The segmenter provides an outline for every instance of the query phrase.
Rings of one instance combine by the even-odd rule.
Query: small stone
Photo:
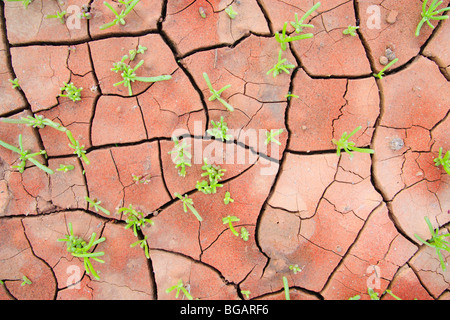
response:
[[[387,65],[389,61],[389,59],[385,56],[381,56],[379,60],[380,64],[383,65]]]
[[[395,53],[391,50],[393,49],[387,48],[385,51],[386,56],[389,61],[391,61],[395,59],[396,57]]]
[[[390,148],[395,151],[397,151],[403,148],[404,147],[404,143],[403,139],[396,137],[397,138],[393,138],[390,143]]]
[[[390,24],[394,24],[397,21],[398,11],[394,10],[391,10],[387,16],[386,18],[386,22]]]

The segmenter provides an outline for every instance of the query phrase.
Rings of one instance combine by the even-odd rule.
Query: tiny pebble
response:
[[[383,65],[387,65],[389,60],[388,59],[386,56],[381,56],[379,60],[380,64]]]
[[[396,57],[395,53],[389,48],[388,47],[385,51],[386,56],[390,62],[391,61],[394,60]]]
[[[398,11],[394,10],[391,10],[387,16],[386,18],[386,22],[390,24],[394,24],[397,21]]]

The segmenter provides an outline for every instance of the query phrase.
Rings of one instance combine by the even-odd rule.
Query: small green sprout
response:
[[[74,235],[71,223],[69,221],[69,235],[66,235],[64,239],[59,239],[56,241],[63,242],[67,242],[67,251],[71,253],[75,257],[83,258],[84,264],[85,269],[88,274],[92,273],[92,274],[96,279],[100,279],[97,273],[93,267],[90,258],[91,258],[100,263],[104,263],[105,262],[97,257],[103,256],[105,252],[89,252],[89,250],[101,242],[105,241],[104,237],[95,240],[96,236],[95,232],[92,233],[90,240],[87,244],[82,238]]]
[[[266,74],[268,75],[271,73],[273,73],[273,77],[275,77],[282,72],[284,72],[288,74],[291,72],[287,69],[290,69],[295,68],[295,65],[290,64],[286,64],[287,60],[286,58],[282,59],[282,54],[283,50],[280,49],[279,52],[278,58],[278,62],[275,64],[273,68],[269,70]]]
[[[8,79],[10,83],[11,82],[13,90],[14,89],[20,89],[20,84],[19,86],[18,78],[14,78],[16,79],[11,80],[13,79]]]
[[[288,281],[286,277],[284,276],[281,278],[283,279],[283,283],[285,296],[285,300],[290,300],[290,295]]]
[[[61,91],[63,91],[66,93],[64,94],[59,94],[60,97],[66,97],[75,102],[76,101],[80,101],[81,99],[81,90],[82,92],[83,88],[78,88],[72,83],[67,84],[67,83],[64,82],[64,86],[62,88],[61,86]]]
[[[248,290],[241,290],[241,294],[243,295],[248,299],[250,294],[252,293]]]
[[[218,182],[223,179],[222,178],[226,169],[223,169],[218,166],[212,165],[207,163],[206,157],[204,160],[204,164],[201,168],[205,171],[200,175],[203,177],[208,176],[208,181],[204,180],[200,182],[197,180],[196,189],[206,194],[213,194],[217,192],[217,188],[224,186]]]
[[[202,18],[206,18],[206,13],[203,7],[199,7],[199,13]]]
[[[21,286],[30,285],[32,284],[32,281],[29,279],[28,279],[24,274],[22,278],[23,282],[22,281]]]
[[[281,34],[278,32],[275,33],[275,38],[277,42],[279,42],[283,51],[286,51],[287,47],[287,43],[298,40],[312,38],[314,35],[312,33],[304,34],[296,36],[291,37],[291,36],[286,35],[286,30],[289,22],[285,22]]]
[[[266,136],[265,145],[269,144],[270,142],[274,142],[279,145],[281,145],[281,144],[276,138],[275,140],[275,136],[279,135],[285,130],[281,129],[275,130],[272,129],[270,132],[266,131]]]
[[[227,124],[224,120],[223,115],[220,120],[220,122],[214,122],[212,119],[211,122],[213,129],[206,130],[208,131],[206,132],[212,136],[223,141],[231,140],[232,136],[227,134],[228,129]]]
[[[294,274],[298,274],[297,273],[302,271],[302,268],[299,267],[298,264],[294,264],[296,265],[291,265],[289,266],[289,270],[293,271]]]
[[[100,29],[103,30],[119,24],[124,25],[127,23],[124,19],[134,8],[140,1],[141,0],[129,0],[127,1],[123,0],[119,0],[117,1],[121,4],[126,6],[125,7],[119,14],[110,4],[105,1],[103,2],[105,6],[111,10],[114,14],[116,17],[113,21],[100,26]]]
[[[374,73],[373,76],[379,79],[382,79],[384,75],[384,72],[388,69],[400,59],[396,58],[390,62],[377,74]]]
[[[450,242],[444,240],[444,238],[449,237],[450,233],[439,235],[439,228],[434,229],[428,217],[425,215],[425,220],[427,224],[432,237],[429,241],[423,240],[419,235],[415,234],[415,237],[421,242],[426,245],[435,249],[441,264],[442,269],[445,273],[446,269],[446,266],[442,255],[441,250],[445,250],[450,252]]]
[[[234,108],[227,102],[223,99],[221,97],[221,93],[225,90],[231,87],[231,85],[230,84],[225,86],[219,90],[216,90],[213,88],[209,78],[206,72],[203,72],[203,76],[212,95],[208,98],[209,101],[213,101],[217,99],[220,102],[230,111],[234,111]]]
[[[113,64],[113,68],[110,70],[119,73],[120,73],[123,79],[123,80],[112,85],[114,86],[118,86],[122,84],[128,89],[129,96],[133,95],[131,84],[137,81],[150,83],[169,80],[173,77],[170,75],[162,75],[154,77],[140,77],[136,75],[136,71],[144,64],[144,60],[141,60],[133,69],[129,64],[125,63],[125,60],[129,59],[129,55],[125,55],[119,62]]]
[[[65,10],[61,12],[57,11],[56,14],[52,15],[47,15],[46,18],[49,19],[59,19],[62,24],[66,23],[65,22],[65,16],[67,13]]]
[[[0,145],[7,149],[19,154],[20,156],[18,160],[21,162],[17,165],[11,167],[16,168],[20,173],[24,173],[25,166],[27,161],[30,161],[40,169],[49,174],[54,174],[54,171],[37,161],[34,157],[41,155],[47,156],[45,149],[35,153],[31,153],[30,154],[28,150],[24,150],[22,142],[22,136],[23,135],[19,134],[19,148],[11,145],[1,140],[0,141]]]
[[[132,174],[132,178],[136,185],[137,184],[148,184],[151,180],[151,176],[150,174],[145,176],[139,175],[140,176]]]
[[[391,290],[386,290],[385,292],[392,296],[394,299],[398,300],[402,300],[402,299],[394,294],[393,294]]]
[[[240,235],[241,237],[244,241],[248,241],[249,240],[249,236],[250,234],[246,228],[245,227],[241,227],[240,231]]]
[[[46,126],[49,126],[57,130],[62,132],[66,132],[67,130],[66,128],[59,124],[49,119],[45,118],[41,115],[34,115],[34,117],[29,115],[30,116],[24,117],[19,118],[21,119],[16,119],[2,118],[0,119],[2,122],[16,124],[24,124],[29,127],[37,128],[42,129]]]
[[[226,205],[230,203],[231,201],[231,203],[234,202],[234,199],[231,198],[230,193],[228,190],[225,194],[224,200],[224,204],[226,204]]]
[[[239,236],[239,233],[234,229],[233,222],[237,222],[241,220],[235,216],[228,216],[223,218],[222,219],[223,224],[228,224],[231,231],[235,236]]]
[[[74,170],[75,167],[72,165],[68,165],[60,164],[60,167],[56,169],[56,171],[65,172],[71,171]]]
[[[310,24],[305,24],[304,21],[316,10],[320,7],[321,3],[319,2],[316,4],[304,14],[300,20],[298,19],[298,15],[299,14],[295,13],[295,22],[291,22],[291,25],[295,28],[295,32],[298,33],[302,32],[304,27],[313,28],[314,28],[314,26]]]
[[[188,209],[189,209],[200,222],[203,220],[202,218],[196,209],[195,209],[193,200],[186,195],[184,195],[184,197],[180,194],[176,192],[173,194],[182,201],[183,205],[183,209],[186,214]]]
[[[450,175],[450,150],[446,152],[444,157],[442,157],[443,152],[443,148],[441,146],[440,148],[438,157],[434,159],[435,165],[435,166],[439,166],[442,165],[442,166],[447,173],[448,174]]]
[[[85,200],[87,201],[90,206],[94,208],[96,212],[99,212],[99,210],[108,215],[110,215],[110,211],[99,205],[102,204],[100,203],[102,202],[96,199],[92,200],[87,196],[85,196]]]
[[[133,230],[133,234],[137,237],[138,236],[137,231],[144,227],[145,227],[146,222],[153,226],[154,222],[151,219],[145,218],[143,212],[137,211],[130,203],[129,207],[124,207],[119,209],[117,213],[123,213],[126,215],[128,215],[126,220],[127,226],[126,224],[125,229],[131,228],[132,226]]]
[[[138,49],[135,49],[129,50],[129,59],[130,61],[134,61],[134,60],[138,53],[139,54],[144,54],[147,49],[146,47],[139,44]]]
[[[190,160],[192,157],[191,153],[187,150],[192,146],[188,145],[185,141],[180,142],[176,137],[173,138],[174,144],[174,148],[168,153],[171,154],[175,154],[175,155],[172,160],[175,164],[175,168],[179,168],[178,172],[180,176],[185,177],[186,173],[186,167],[191,167],[191,162]]]
[[[415,33],[416,37],[420,35],[420,31],[422,27],[425,22],[428,24],[431,29],[432,29],[436,28],[431,24],[430,20],[445,20],[449,18],[449,16],[448,15],[444,15],[438,16],[437,15],[446,11],[450,10],[450,7],[443,8],[438,10],[435,10],[444,2],[441,0],[433,0],[428,8],[427,7],[428,0],[424,0],[422,6],[422,10],[421,14],[422,18],[418,25],[417,26]]]
[[[145,236],[144,239],[140,240],[139,240],[135,242],[130,245],[131,248],[136,246],[137,245],[144,249],[145,255],[147,259],[150,259],[149,250],[148,245],[146,241],[147,240],[147,236]]]
[[[332,139],[332,141],[337,147],[337,154],[339,157],[341,153],[341,149],[345,149],[343,150],[350,155],[350,158],[353,158],[353,153],[350,151],[354,151],[364,153],[369,153],[373,154],[374,150],[370,149],[366,149],[355,147],[355,142],[350,142],[347,140],[351,137],[358,131],[363,127],[359,126],[349,134],[346,133],[348,132],[344,132],[339,140]]]
[[[343,30],[343,34],[346,35],[350,35],[354,37],[357,35],[356,32],[357,29],[359,29],[359,26],[352,26],[350,25],[346,28],[348,29]]]
[[[186,288],[184,287],[182,279],[180,279],[177,284],[167,289],[166,288],[166,293],[170,293],[172,291],[176,289],[176,293],[175,298],[179,299],[178,298],[180,293],[180,291],[182,291],[188,300],[193,300],[193,298]]]
[[[290,92],[285,96],[289,101],[291,98],[299,98],[299,96],[294,94]]]
[[[378,293],[373,290],[372,288],[368,288],[368,293],[372,301],[373,300],[380,300]]]
[[[33,0],[7,0],[5,1],[12,2],[17,2],[21,1],[26,9],[30,3],[31,4]]]
[[[234,19],[237,15],[238,13],[237,12],[233,10],[232,5],[229,5],[225,10],[225,11],[231,19]]]
[[[86,155],[86,151],[84,149],[85,146],[84,145],[80,145],[79,141],[74,139],[73,135],[72,135],[71,131],[67,130],[66,132],[68,139],[69,137],[70,144],[69,142],[69,147],[75,150],[74,153],[75,154],[80,158],[87,164],[90,164],[90,162]]]

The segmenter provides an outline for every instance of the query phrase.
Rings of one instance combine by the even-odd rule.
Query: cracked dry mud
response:
[[[357,295],[369,300],[369,285],[384,299],[394,299],[384,292],[388,289],[402,299],[449,299],[450,270],[443,271],[435,251],[417,240],[415,233],[428,240],[431,236],[423,217],[428,216],[434,227],[445,233],[450,221],[450,176],[433,162],[440,147],[449,151],[450,105],[450,23],[442,20],[434,30],[424,26],[419,37],[413,36],[423,2],[416,0],[325,0],[309,20],[314,38],[292,42],[283,56],[295,67],[290,74],[266,75],[277,60],[279,47],[273,36],[288,21],[293,21],[295,11],[301,16],[316,2],[309,0],[151,0],[141,1],[126,18],[126,24],[101,31],[99,27],[114,18],[100,0],[68,0],[64,2],[35,0],[25,10],[20,2],[1,2],[0,83],[0,116],[17,119],[29,115],[41,115],[65,126],[86,149],[90,164],[82,162],[68,145],[66,135],[49,127],[41,129],[0,122],[0,140],[18,146],[18,135],[22,133],[24,148],[33,152],[45,149],[49,157],[39,159],[56,172],[52,176],[29,164],[22,174],[11,168],[18,156],[4,148],[0,148],[0,299],[175,299],[175,293],[165,291],[181,279],[196,299],[284,299],[282,276],[288,279],[291,299],[348,299]],[[138,44],[147,47],[139,75],[171,74],[172,80],[151,84],[135,81],[131,98],[124,86],[113,86],[121,77],[109,69]],[[87,240],[93,232],[106,239],[94,249],[105,252],[103,264],[92,262],[100,277],[99,281],[84,271],[83,261],[70,255],[60,239],[67,233],[70,221],[76,234]],[[194,187],[201,178],[202,157],[207,153],[226,170],[222,186],[216,194],[203,194]],[[193,163],[184,178],[179,176],[169,153],[174,146],[171,135],[181,131],[193,146]],[[91,5],[92,20],[82,20],[78,29],[44,17],[71,6]],[[338,157],[332,141],[360,125],[364,128],[353,137],[358,146],[375,149],[374,155],[356,153],[352,159],[345,153]],[[154,221],[134,235],[117,209],[132,204]],[[222,115],[234,135],[229,143],[205,138],[211,120],[218,121]],[[232,84],[221,96],[236,108],[232,113],[217,101],[212,101],[202,72],[207,73],[215,89]],[[378,58],[390,47],[400,61],[380,80],[371,75],[383,69]],[[273,129],[285,129],[277,138],[282,145],[266,147],[263,139],[251,139],[249,133]],[[251,235],[247,242],[234,235],[221,219],[229,214],[241,218],[235,227],[245,227]],[[83,88],[81,102],[58,97],[63,81]],[[183,211],[182,203],[173,194],[189,194],[203,221]],[[379,9],[380,28],[369,28],[370,5]],[[111,214],[94,211],[84,197],[98,200]],[[150,260],[139,247],[129,245],[146,236]],[[342,33],[348,25],[360,25],[356,38]],[[238,14],[232,21],[223,10],[231,3]],[[150,177],[147,184],[135,184],[132,174]],[[55,171],[62,164],[75,166],[70,172]],[[228,190],[235,202],[224,205],[223,198]],[[18,77],[21,90],[13,89],[9,80]],[[302,271],[293,274],[290,265],[298,265]],[[21,286],[25,275],[33,284]],[[199,15],[200,6],[206,11],[206,19]],[[443,252],[444,260],[449,261],[450,253]],[[289,92],[299,97],[285,98]]]

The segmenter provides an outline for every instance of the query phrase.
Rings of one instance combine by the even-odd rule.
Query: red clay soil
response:
[[[450,176],[433,162],[441,148],[449,151],[450,107],[450,22],[434,20],[435,30],[425,24],[417,38],[414,33],[421,16],[421,0],[326,0],[306,21],[315,27],[304,29],[314,37],[290,42],[282,55],[293,68],[276,76],[267,73],[277,61],[280,47],[274,36],[297,12],[300,17],[317,2],[310,0],[141,0],[125,19],[126,23],[103,30],[99,27],[115,18],[101,0],[74,0],[60,1],[34,0],[26,9],[21,2],[1,2],[0,81],[0,117],[18,120],[27,116],[41,116],[65,127],[85,149],[89,164],[74,153],[66,134],[49,126],[40,128],[0,121],[0,140],[18,147],[20,134],[24,150],[48,152],[36,158],[55,172],[49,175],[28,160],[23,174],[11,166],[19,163],[17,153],[0,147],[0,299],[160,299],[176,299],[175,290],[166,292],[180,281],[192,297],[200,299],[284,299],[283,277],[287,277],[291,299],[314,300],[345,300],[357,296],[367,300],[371,289],[382,299],[394,299],[389,290],[399,298],[426,300],[449,299],[450,269],[442,267],[436,251],[416,238],[432,239],[425,217],[442,233],[447,233],[450,221]],[[153,83],[134,81],[131,96],[123,85],[114,86],[123,78],[111,70],[113,64],[141,45],[149,50],[139,53],[132,65],[144,59],[137,76],[172,75],[170,80]],[[99,277],[87,272],[82,258],[73,256],[59,240],[69,233],[69,222],[75,235],[89,241],[92,234],[105,239],[89,251],[104,252],[101,263],[89,258]],[[204,180],[203,159],[226,170],[216,193],[206,194],[196,188],[197,181]],[[355,152],[352,158],[344,152],[338,157],[333,140],[361,125],[362,129],[350,138],[360,147],[374,149],[374,154]],[[183,178],[173,163],[174,135],[191,146],[191,165]],[[65,23],[45,16],[70,8],[80,9],[85,5],[92,19],[82,19],[78,27],[69,26],[76,11],[67,12]],[[134,234],[120,209],[131,206],[150,220]],[[231,140],[213,139],[206,131],[222,118],[227,123]],[[64,82],[83,88],[79,102],[59,96]],[[203,74],[207,74],[215,90],[231,84],[220,96],[235,108],[230,111],[211,95]],[[372,75],[383,68],[379,58],[386,55],[399,59],[380,80]],[[247,229],[249,240],[236,236],[222,218],[236,215],[235,230]],[[176,193],[189,196],[203,221],[184,208]],[[275,139],[266,144],[267,131],[284,129]],[[86,198],[99,201],[109,214],[90,206]],[[342,33],[349,25],[360,26],[355,37]],[[149,257],[139,245],[129,246],[141,239],[148,245]],[[224,11],[230,4],[238,14],[233,20]],[[69,172],[57,171],[61,164],[74,166]],[[442,250],[445,266],[450,259],[450,252]],[[9,80],[17,78],[20,88],[14,88]],[[227,191],[234,201],[225,205]],[[289,25],[287,32],[294,36],[294,29]],[[108,1],[120,11],[118,2]],[[207,16],[200,16],[200,6]],[[178,299],[188,298],[182,292]]]

